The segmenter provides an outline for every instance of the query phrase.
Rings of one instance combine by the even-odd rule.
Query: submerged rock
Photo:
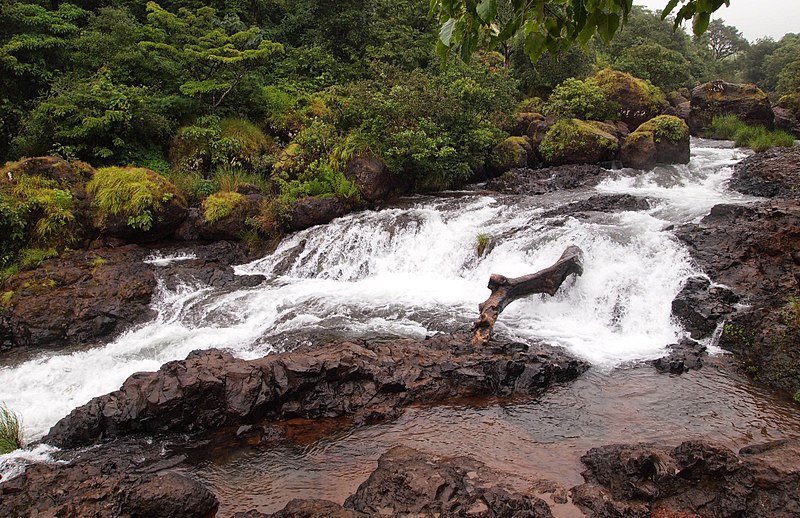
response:
[[[473,516],[479,518],[550,518],[552,514],[547,504],[538,497],[521,493],[508,485],[508,474],[494,472],[478,461],[468,457],[443,458],[402,447],[395,447],[380,457],[377,468],[355,493],[347,498],[343,506],[323,500],[293,500],[282,510],[273,514],[264,514],[253,511],[237,514],[235,518],[320,518],[324,517],[359,518],[382,516],[393,518],[416,516],[439,516],[446,517]]]
[[[573,489],[573,501],[589,516],[618,517],[685,516],[766,518],[800,516],[800,494],[797,490],[800,479],[800,440],[792,439],[743,448],[736,454],[721,445],[706,441],[687,441],[674,448],[644,444],[604,446],[592,449],[580,459],[588,469],[583,473],[586,483]]]
[[[706,346],[689,339],[683,339],[679,343],[670,345],[670,353],[666,356],[653,361],[654,366],[658,371],[674,374],[681,374],[687,371],[700,369],[703,364],[703,359],[708,355]]]
[[[647,199],[627,194],[601,194],[592,196],[587,199],[561,206],[543,213],[541,217],[550,217],[560,215],[570,215],[579,217],[593,212],[612,213],[624,211],[636,211],[649,210],[651,206]]]
[[[97,398],[74,410],[51,429],[43,442],[63,447],[75,447],[136,433],[187,432],[297,417],[310,418],[354,416],[357,423],[380,420],[398,415],[403,407],[415,402],[435,402],[470,396],[536,395],[554,383],[572,380],[588,368],[587,364],[546,346],[531,350],[520,350],[514,343],[471,349],[468,336],[438,336],[426,341],[400,340],[377,343],[350,341],[319,347],[305,347],[292,352],[246,361],[217,350],[191,353],[186,360],[169,362],[156,372],[133,374],[118,391]]]
[[[569,165],[536,169],[521,168],[512,170],[499,177],[489,180],[486,185],[486,189],[507,194],[532,195],[579,188],[596,186],[609,175],[609,171],[598,165],[580,164],[582,165]]]

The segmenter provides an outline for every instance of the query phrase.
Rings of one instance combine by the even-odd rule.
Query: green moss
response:
[[[575,119],[557,121],[547,132],[539,147],[540,152],[545,159],[551,162],[557,159],[567,150],[587,145],[591,139],[595,140],[600,146],[612,151],[617,149],[618,143],[606,130],[606,125],[595,121],[583,121]]]
[[[658,111],[666,102],[666,98],[663,92],[649,81],[637,78],[627,73],[606,68],[586,80],[598,86],[608,99],[624,104],[633,102],[651,111]]]
[[[491,242],[491,236],[486,233],[479,233],[476,237],[476,252],[479,257],[483,256]]]
[[[3,292],[0,296],[0,309],[8,309],[13,307],[13,303],[14,291],[10,290]]]
[[[800,92],[795,92],[789,94],[783,95],[778,101],[777,106],[784,108],[790,111],[795,117],[800,116]]]
[[[236,192],[218,192],[206,198],[203,202],[202,206],[204,213],[204,218],[206,222],[213,223],[230,215],[237,206],[244,200],[244,196]]]
[[[655,142],[659,142],[663,139],[666,139],[673,143],[677,143],[689,136],[689,129],[685,122],[678,117],[667,115],[660,115],[640,125],[632,135],[637,134],[642,134],[643,136],[652,135]]]
[[[58,253],[54,248],[45,249],[29,248],[20,251],[19,258],[19,264],[24,269],[28,269],[35,268],[41,265],[45,260],[59,256]]]
[[[145,231],[150,230],[155,221],[155,212],[159,209],[160,205],[169,201],[170,195],[175,196],[176,187],[159,174],[143,168],[123,167],[110,167],[97,170],[93,178],[87,185],[87,191],[93,198],[92,204],[98,209],[101,221],[110,215],[119,216],[124,216],[128,218],[128,226]]]
[[[795,403],[800,404],[800,390],[799,390],[794,394],[793,399]]]

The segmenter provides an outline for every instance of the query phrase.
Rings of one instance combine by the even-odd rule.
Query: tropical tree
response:
[[[709,48],[712,57],[716,62],[732,56],[747,49],[750,45],[737,28],[732,26],[726,25],[720,20],[716,19],[709,24],[707,32],[703,35],[699,37],[699,41],[705,44]]]

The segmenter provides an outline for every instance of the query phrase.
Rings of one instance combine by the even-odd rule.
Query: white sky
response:
[[[752,42],[760,38],[768,36],[778,41],[785,33],[800,33],[800,0],[730,0],[730,7],[721,7],[711,18],[721,18],[725,24],[737,27],[748,40]],[[634,0],[635,4],[643,6],[658,13],[666,6],[669,0]],[[677,12],[681,4],[679,4],[672,13]]]

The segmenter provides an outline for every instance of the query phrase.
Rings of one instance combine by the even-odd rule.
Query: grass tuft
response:
[[[6,454],[16,450],[22,448],[23,444],[22,423],[21,417],[2,403],[0,406],[0,454]]]

